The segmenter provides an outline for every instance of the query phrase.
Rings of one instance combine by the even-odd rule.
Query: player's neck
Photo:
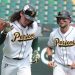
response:
[[[66,26],[66,27],[60,29],[63,34],[67,32],[68,31],[70,26]]]
[[[26,26],[25,24],[24,26],[20,20],[18,21],[20,25],[24,28],[26,28]]]

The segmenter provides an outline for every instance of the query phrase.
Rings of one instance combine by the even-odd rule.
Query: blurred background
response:
[[[2,18],[7,21],[9,21],[9,16],[13,13],[17,11],[22,9],[24,6],[24,5],[28,3],[28,4],[32,4],[37,10],[37,14],[36,19],[37,21],[40,25],[42,29],[42,37],[41,35],[38,39],[38,46],[35,42],[35,46],[37,46],[37,48],[40,54],[41,54],[42,49],[46,47],[47,45],[48,38],[51,31],[58,26],[56,22],[56,18],[55,17],[59,11],[63,10],[67,10],[70,11],[71,16],[72,18],[72,22],[70,23],[75,24],[75,0],[0,0],[0,18]],[[40,58],[40,61],[37,63],[32,64],[32,75],[52,75],[52,69],[48,68],[47,65],[42,62]],[[0,64],[1,66],[2,52],[3,44],[2,46],[1,44],[0,49]]]

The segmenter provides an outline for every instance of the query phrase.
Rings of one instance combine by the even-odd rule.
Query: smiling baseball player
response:
[[[56,17],[58,25],[59,25],[59,28],[56,29],[52,32],[51,33],[49,38],[47,51],[48,55],[48,61],[49,59],[48,66],[50,67],[54,67],[53,70],[53,75],[60,75],[58,74],[65,75],[75,75],[75,51],[74,53],[75,49],[75,27],[74,27],[70,25],[71,19],[71,17],[68,11],[62,11],[60,12],[59,12],[57,17]],[[55,61],[52,61],[52,48],[56,49],[55,50],[55,54],[53,60]]]

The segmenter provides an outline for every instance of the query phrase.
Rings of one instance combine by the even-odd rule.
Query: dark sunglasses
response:
[[[61,21],[59,20],[64,20],[68,18],[63,17],[60,17],[56,19],[58,20]]]

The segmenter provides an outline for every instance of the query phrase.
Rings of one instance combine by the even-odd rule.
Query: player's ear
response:
[[[23,16],[23,12],[20,12],[20,16]]]

